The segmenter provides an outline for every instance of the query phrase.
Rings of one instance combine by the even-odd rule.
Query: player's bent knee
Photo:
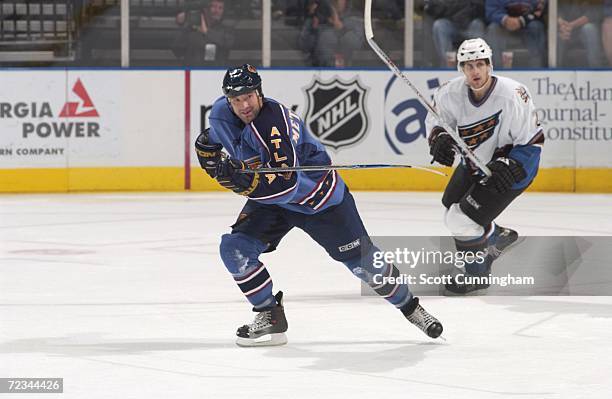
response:
[[[234,233],[230,234],[223,234],[219,248],[221,257],[227,269],[233,274],[240,274],[246,271],[251,267],[255,267],[259,265],[258,256],[267,248],[264,243],[243,233]]]
[[[458,237],[481,237],[484,233],[484,228],[466,215],[457,203],[451,205],[445,214],[445,224],[453,236]]]

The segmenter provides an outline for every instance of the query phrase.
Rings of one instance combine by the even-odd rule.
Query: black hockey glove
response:
[[[511,158],[501,157],[488,163],[487,166],[490,170],[492,174],[489,178],[484,179],[484,185],[491,190],[499,194],[502,194],[510,190],[513,184],[522,180],[526,177],[526,172],[519,161],[517,161]]]
[[[452,166],[454,162],[455,157],[455,153],[454,146],[455,142],[447,132],[443,131],[433,137],[430,143],[430,153],[433,157],[432,164],[434,161],[446,166]]]
[[[210,177],[215,178],[216,176],[218,164],[221,162],[222,156],[222,145],[217,143],[209,143],[209,129],[207,129],[197,137],[195,144],[196,152],[201,166]]]
[[[216,180],[224,187],[233,191],[238,194],[247,196],[253,192],[259,183],[259,173],[247,174],[240,173],[237,171],[246,169],[247,167],[243,161],[228,158],[223,160],[218,164],[216,172]]]

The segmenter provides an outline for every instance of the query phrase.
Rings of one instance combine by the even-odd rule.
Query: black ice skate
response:
[[[259,312],[252,323],[238,328],[236,344],[240,346],[248,347],[259,346],[272,346],[287,344],[287,338],[285,333],[289,327],[284,312],[282,301],[283,294],[280,290],[275,296],[277,304],[270,309]]]
[[[519,235],[515,230],[497,225],[495,227],[495,234],[496,238],[494,246],[489,247],[489,253],[493,258],[493,260],[497,259],[513,247],[522,241],[523,237],[519,241]]]
[[[499,258],[506,253],[513,247],[522,241],[523,238],[519,239],[518,233],[512,229],[496,225],[495,228],[495,243],[487,248],[487,251],[490,263]],[[462,296],[485,295],[490,285],[488,282],[476,281],[467,283],[463,281],[460,284],[454,276],[451,282],[445,285],[446,290],[444,294],[448,296]],[[488,276],[491,272],[491,263],[486,270],[481,276]],[[469,274],[465,274],[466,277],[477,277]]]
[[[419,303],[419,298],[413,297],[410,301],[400,309],[406,318],[410,322],[423,331],[427,335],[432,338],[437,338],[443,333],[443,326],[437,319],[426,311]]]

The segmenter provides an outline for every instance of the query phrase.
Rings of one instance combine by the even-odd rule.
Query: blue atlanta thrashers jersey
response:
[[[220,97],[214,104],[209,117],[210,132],[209,140],[214,143],[220,143],[232,158],[243,160],[250,168],[317,165],[331,165],[331,160],[324,147],[308,130],[299,116],[275,100],[265,97],[260,113],[250,124],[246,125],[233,113],[225,97]],[[259,187],[247,197],[258,202],[277,205],[292,211],[308,214],[313,214],[340,203],[344,197],[345,184],[336,171],[318,171],[314,172],[292,172],[261,175]]]

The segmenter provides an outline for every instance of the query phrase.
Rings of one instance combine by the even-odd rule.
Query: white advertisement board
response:
[[[547,157],[547,166],[573,166],[577,168],[595,167],[604,168],[612,167],[612,158],[609,156],[612,142],[612,73],[608,71],[583,71],[550,73],[544,71],[536,73],[525,73],[521,76],[529,86],[538,106],[538,115],[546,131],[546,150],[550,147],[556,150],[550,152],[554,157]]]
[[[264,94],[277,100],[294,109],[304,120],[311,131],[322,139],[336,163],[410,163],[416,165],[428,165],[430,160],[424,123],[427,112],[410,88],[388,71],[363,71],[355,70],[329,71],[307,70],[261,70]],[[612,99],[612,75],[609,71],[518,71],[502,73],[524,84],[530,91],[536,104],[538,116],[546,133],[546,141],[542,158],[542,167],[612,167],[612,159],[609,155],[612,138],[612,116],[609,111]],[[192,107],[191,118],[192,134],[207,126],[206,118],[211,105],[221,94],[222,71],[192,71]],[[430,99],[435,89],[447,80],[459,75],[457,71],[406,71],[407,76],[426,98]],[[197,165],[194,155],[193,166]]]
[[[0,103],[0,168],[39,168],[161,166],[179,167],[184,163],[185,95],[185,71],[60,70],[26,71],[7,70],[0,77],[3,93]],[[430,165],[424,123],[426,111],[409,88],[389,71],[331,70],[260,70],[265,95],[281,101],[302,116],[309,129],[324,142],[336,163],[409,163],[417,165]],[[612,159],[609,155],[612,138],[612,83],[612,73],[608,71],[517,71],[504,74],[525,84],[534,98],[539,118],[547,134],[542,167],[611,168]],[[193,70],[191,74],[190,144],[207,124],[207,116],[213,103],[220,95],[224,70]],[[452,71],[409,71],[408,76],[426,98],[430,98],[436,87],[458,74]],[[199,165],[192,152],[192,166]]]
[[[181,166],[183,161],[184,115],[184,73],[180,71],[84,71],[79,70],[35,71],[7,71],[0,75],[0,84],[4,94],[0,102],[0,168],[55,168],[78,167],[145,166]]]

